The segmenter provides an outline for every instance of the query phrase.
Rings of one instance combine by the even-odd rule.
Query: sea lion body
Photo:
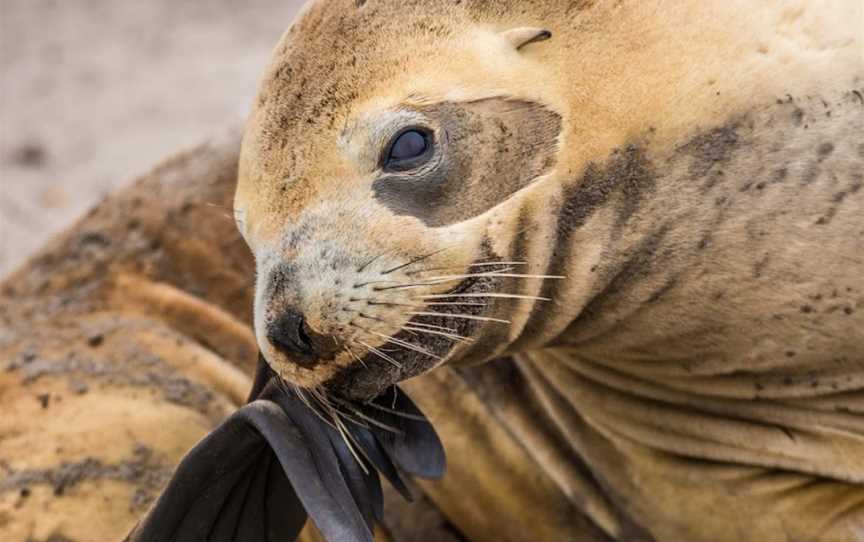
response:
[[[517,541],[543,525],[544,539],[641,538],[700,540],[847,539],[861,533],[864,469],[862,263],[863,104],[862,7],[853,1],[833,5],[652,2],[425,3],[414,8],[397,2],[320,2],[310,4],[278,46],[245,134],[236,204],[241,229],[257,258],[256,334],[269,364],[289,382],[359,399],[372,397],[392,383],[431,370],[447,383],[428,396],[419,384],[409,388],[434,419],[468,419],[475,406],[498,418],[506,437],[449,423],[443,434],[457,473],[429,490],[439,505],[475,538],[487,529]],[[541,466],[550,491],[532,496],[541,506],[502,526],[497,518],[514,516],[500,487],[470,490],[489,478],[481,465],[510,444]],[[312,357],[278,341],[287,312],[309,332],[336,344]],[[430,149],[409,167],[390,167],[391,150],[405,130],[427,134]],[[512,472],[513,487],[526,488],[530,475],[518,482],[519,462],[505,463],[496,472]],[[552,39],[513,44],[533,28],[547,30]],[[505,368],[465,368],[507,356],[516,360]],[[482,530],[474,507],[490,512]],[[505,386],[518,401],[496,395]]]
[[[862,131],[860,6],[854,2],[765,4],[677,2],[426,2],[419,4],[345,1],[311,3],[280,44],[244,139],[235,216],[257,259],[256,335],[270,362],[289,381],[363,398],[409,375],[424,373],[402,384],[434,422],[448,449],[448,476],[422,488],[448,520],[388,505],[388,519],[399,527],[474,540],[855,540],[864,530],[862,367]],[[253,263],[227,217],[237,166],[236,139],[168,162],[149,179],[109,200],[2,284],[0,353],[8,368],[0,377],[0,539],[120,539],[141,516],[181,455],[245,397],[255,344],[245,325],[251,321]],[[400,368],[344,339],[361,361],[338,349],[322,359],[284,357],[269,344],[267,319],[288,307],[301,308],[316,336],[332,338],[360,313],[386,321],[354,322],[381,335],[354,337],[399,363]],[[426,123],[448,148],[428,162],[425,176],[403,171],[381,176],[380,149],[405,123]],[[407,295],[426,303],[440,316],[410,315],[396,304]],[[354,290],[388,297],[392,306],[351,303]],[[531,28],[549,30],[550,40],[513,45]],[[396,337],[428,353],[385,342],[413,319],[412,332]],[[394,280],[432,283],[388,291]]]

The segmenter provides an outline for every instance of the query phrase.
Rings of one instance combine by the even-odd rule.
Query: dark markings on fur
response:
[[[647,303],[654,303],[658,301],[667,293],[674,289],[678,285],[678,281],[677,277],[673,276],[667,279],[660,287],[649,296]]]
[[[131,506],[135,509],[142,509],[151,502],[156,493],[168,480],[173,469],[171,465],[164,465],[156,460],[151,449],[144,446],[137,446],[133,451],[133,458],[116,464],[106,464],[97,459],[88,458],[72,463],[63,463],[54,468],[45,469],[10,471],[0,483],[0,494],[11,491],[24,491],[28,494],[33,485],[47,485],[52,488],[54,495],[61,496],[82,482],[100,480],[124,481],[134,484],[138,489],[133,495]]]
[[[792,112],[792,116],[793,122],[796,127],[801,125],[803,121],[804,117],[804,111],[799,107],[795,107]]]
[[[605,165],[601,167],[594,163],[588,165],[581,179],[569,185],[565,189],[556,227],[556,245],[545,274],[567,276],[570,256],[572,234],[587,222],[596,210],[614,198],[618,199],[618,216],[616,220],[616,230],[620,231],[632,217],[644,199],[654,191],[656,174],[639,147],[634,144],[612,152]],[[523,338],[528,338],[540,332],[544,322],[541,315],[545,308],[539,303],[534,306],[527,325],[514,345],[515,350],[524,346]],[[558,281],[545,281],[540,296],[555,300],[562,284]]]
[[[522,207],[519,212],[516,224],[516,231],[510,249],[510,256],[513,261],[522,262],[529,262],[529,257],[530,243],[529,239],[535,226],[530,213],[526,207]]]
[[[612,151],[612,160],[615,166],[610,173],[615,179],[616,188],[621,191],[621,201],[618,207],[618,216],[616,222],[616,229],[618,233],[628,222],[639,207],[645,196],[654,191],[655,185],[656,173],[640,149],[634,145],[629,145],[625,149]]]
[[[290,292],[297,281],[295,275],[296,268],[290,263],[282,263],[272,271],[265,287],[264,298],[269,300],[284,297]]]
[[[431,227],[442,226],[470,219],[497,205],[554,167],[561,122],[560,116],[538,103],[497,98],[472,102],[438,104],[420,110],[443,135],[435,143],[435,154],[426,165],[415,170],[397,173],[385,173],[373,183],[374,196],[397,215],[410,215],[418,218]]]
[[[658,259],[662,258],[663,254],[660,250],[670,228],[665,224],[652,234],[647,236],[630,254],[626,256],[624,262],[599,293],[595,295],[562,335],[567,336],[572,336],[576,328],[597,320],[606,309],[614,306],[627,291],[631,291],[636,282],[652,275]],[[649,300],[654,295],[666,293],[677,284],[677,277],[670,277],[671,284],[667,289],[665,284],[654,294],[649,296]]]
[[[688,172],[692,179],[703,183],[703,192],[707,192],[716,185],[725,180],[726,176],[722,168],[732,157],[735,150],[739,148],[741,141],[737,132],[738,124],[733,122],[708,131],[698,135],[682,146],[677,150],[692,157]]]
[[[172,403],[191,407],[203,413],[210,413],[213,395],[207,388],[182,377],[177,377],[165,373],[166,369],[170,370],[165,362],[153,356],[139,356],[135,352],[127,357],[126,364],[121,368],[112,364],[93,361],[89,355],[80,356],[74,351],[61,360],[32,359],[27,362],[27,357],[14,361],[7,366],[7,371],[22,369],[22,385],[30,385],[44,377],[73,374],[98,377],[109,385],[127,385],[137,387],[154,387],[161,392],[164,400]],[[82,394],[89,390],[89,385],[81,383],[80,379],[75,378],[69,380],[73,393]]]
[[[840,208],[850,195],[858,194],[862,186],[862,174],[852,175],[852,182],[848,189],[834,193],[831,199],[831,205],[824,214],[815,221],[815,225],[820,226],[830,225]]]
[[[503,344],[509,344],[510,326],[498,325],[486,330],[473,344],[469,355],[470,361],[482,362],[486,360]],[[530,239],[534,225],[529,211],[523,207],[519,211],[516,227],[516,234],[511,244],[508,260],[523,262],[529,262],[529,247]],[[524,293],[521,288],[526,282],[515,278],[506,278],[499,281],[502,292],[519,294]],[[512,311],[505,311],[500,309],[515,307],[519,301],[506,299],[497,299],[496,304],[500,313],[506,316]]]
[[[620,194],[621,202],[619,209],[619,223],[624,223],[630,218],[638,207],[643,196],[651,192],[655,185],[655,172],[651,169],[640,148],[635,145],[629,145],[624,150],[616,149],[602,168],[594,163],[589,164],[580,180],[565,188],[564,203],[560,211],[557,226],[557,237],[567,236],[583,225],[598,208],[604,205],[616,194]]]

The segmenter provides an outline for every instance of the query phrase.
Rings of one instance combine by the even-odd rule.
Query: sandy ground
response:
[[[197,142],[245,115],[272,49],[302,2],[298,0],[142,0],[0,0],[0,276],[4,275],[103,196],[170,153]]]

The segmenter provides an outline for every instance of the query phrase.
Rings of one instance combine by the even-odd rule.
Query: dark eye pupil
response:
[[[428,144],[426,136],[416,130],[412,130],[401,134],[393,144],[391,148],[390,155],[390,160],[405,160],[419,157],[426,151]]]

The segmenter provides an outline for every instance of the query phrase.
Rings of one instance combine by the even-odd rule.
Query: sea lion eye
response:
[[[411,128],[398,133],[391,141],[384,162],[384,168],[394,170],[405,170],[419,166],[427,160],[432,151],[432,134],[423,128]]]

